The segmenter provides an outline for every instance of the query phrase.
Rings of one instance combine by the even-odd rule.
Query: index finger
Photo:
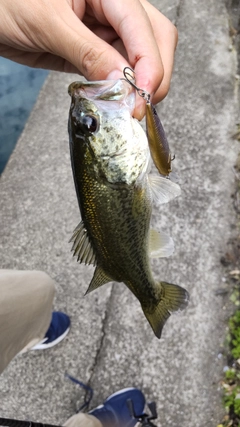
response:
[[[148,92],[152,94],[158,89],[163,78],[164,72],[163,66],[158,46],[156,41],[151,23],[145,10],[139,0],[125,0],[115,2],[113,1],[103,0],[102,5],[106,17],[124,43],[128,56],[129,62],[136,74],[136,84]],[[144,115],[145,109],[144,100],[137,96],[135,111],[138,118]]]

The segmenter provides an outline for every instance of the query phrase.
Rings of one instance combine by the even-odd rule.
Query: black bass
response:
[[[188,292],[179,286],[160,281],[156,282],[152,275],[149,257],[158,257],[169,256],[173,251],[173,243],[171,238],[150,228],[153,197],[160,203],[165,203],[181,193],[178,185],[159,175],[151,177],[150,172],[151,159],[147,137],[138,121],[131,116],[135,103],[135,95],[131,87],[123,78],[117,81],[75,82],[68,87],[72,99],[69,118],[69,131],[71,160],[74,179],[82,220],[75,230],[72,237],[74,254],[80,263],[97,265],[87,293],[110,281],[123,282],[130,289],[140,302],[145,315],[157,337],[160,338],[163,326],[172,312],[185,308],[188,302]]]

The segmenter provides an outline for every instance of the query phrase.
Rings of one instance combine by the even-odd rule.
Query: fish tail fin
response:
[[[161,297],[154,310],[150,312],[147,307],[142,307],[145,315],[151,326],[156,336],[159,338],[161,337],[162,330],[165,323],[172,313],[177,311],[182,310],[187,306],[189,299],[189,295],[187,291],[183,288],[177,285],[171,284],[165,282],[161,282],[157,285],[161,287]]]

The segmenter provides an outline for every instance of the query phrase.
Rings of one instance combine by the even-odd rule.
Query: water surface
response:
[[[21,65],[7,59],[0,57],[0,174],[2,173],[21,133],[24,127],[30,113],[36,101],[39,92],[48,73],[48,70],[35,69]]]

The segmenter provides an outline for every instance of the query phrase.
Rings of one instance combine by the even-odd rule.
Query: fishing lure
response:
[[[136,86],[134,82],[134,77],[129,73],[136,73],[129,67],[125,67],[123,71],[124,76],[128,83],[132,85],[136,90],[139,96],[141,96],[146,102],[146,129],[149,146],[152,158],[156,167],[160,174],[167,177],[172,170],[171,167],[171,162],[174,158],[172,158],[167,139],[162,125],[159,117],[155,108],[150,100],[150,94],[146,91]]]

